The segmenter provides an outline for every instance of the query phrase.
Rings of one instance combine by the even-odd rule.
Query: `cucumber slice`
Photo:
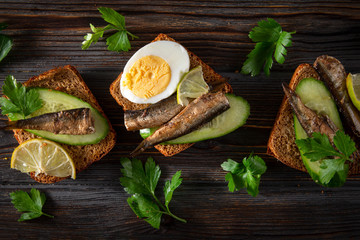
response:
[[[91,106],[90,104],[78,98],[68,94],[58,91],[50,89],[38,88],[34,88],[39,94],[40,98],[43,102],[43,107],[38,110],[30,115],[29,117],[34,117],[42,114],[59,111],[85,107],[91,109],[91,113],[94,119],[94,124],[96,132],[92,134],[82,135],[75,135],[55,134],[47,131],[39,130],[31,130],[27,129],[26,131],[30,132],[36,135],[53,141],[67,144],[72,145],[84,145],[93,144],[97,143],[107,136],[109,130],[109,126],[107,121],[99,111]]]
[[[162,144],[175,144],[192,143],[209,139],[220,137],[229,133],[235,130],[246,123],[246,121],[250,113],[250,107],[247,101],[241,97],[230,94],[226,94],[230,104],[230,109],[219,115],[212,120],[201,128],[190,133],[175,139],[168,141]],[[143,138],[146,138],[152,134],[157,128],[150,128],[140,130],[140,133]]]
[[[343,130],[343,128],[337,108],[335,103],[330,93],[323,82],[312,78],[304,78],[298,85],[295,92],[298,94],[304,104],[319,114],[325,114],[329,116],[329,117],[340,130]],[[306,158],[300,150],[301,156],[304,164],[307,170],[314,181],[319,184],[324,186],[331,187],[341,186],[344,183],[340,183],[337,179],[332,179],[329,183],[325,185],[320,183],[319,179],[320,163],[319,161],[315,162],[311,162],[310,159]],[[295,135],[296,139],[303,139],[308,137],[305,131],[300,124],[300,123],[295,114],[294,115],[294,123]]]

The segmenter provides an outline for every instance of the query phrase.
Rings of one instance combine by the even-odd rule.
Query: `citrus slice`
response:
[[[59,177],[66,177],[71,176],[74,180],[76,177],[76,169],[74,164],[71,158],[68,154],[65,149],[58,144],[49,140],[36,138],[24,142],[17,147],[14,151],[12,155],[11,162],[11,167],[25,173],[34,172],[37,174],[42,173],[52,176]]]
[[[178,85],[177,90],[177,103],[183,105],[181,106],[186,106],[189,102],[188,98],[196,98],[208,92],[209,91],[209,87],[205,81],[203,77],[202,67],[201,66],[197,66],[184,75],[183,78]]]
[[[352,102],[356,108],[360,111],[360,73],[354,74],[349,73],[346,80],[347,89]]]

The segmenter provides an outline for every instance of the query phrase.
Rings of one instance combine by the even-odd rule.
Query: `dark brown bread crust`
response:
[[[232,89],[225,78],[215,72],[211,67],[204,63],[201,59],[187,49],[190,59],[190,69],[191,69],[201,64],[205,81],[211,85],[216,91],[232,92]],[[116,80],[110,85],[110,93],[120,106],[122,106],[124,111],[127,110],[132,110],[141,109],[150,105],[146,104],[139,104],[133,103],[128,100],[121,95],[120,88],[120,82],[122,73],[116,78]],[[172,156],[185,150],[193,145],[193,142],[188,144],[161,145],[156,145],[155,148],[159,151],[165,156]],[[166,35],[161,33],[152,41],[159,41],[161,40],[176,41]]]
[[[306,172],[306,169],[301,159],[299,151],[295,143],[295,133],[294,128],[293,113],[287,98],[284,97],[278,113],[275,122],[274,126],[271,132],[267,147],[267,154],[273,156],[279,160],[283,163],[293,168]],[[313,67],[309,64],[302,64],[297,67],[294,73],[290,82],[289,87],[294,90],[301,79],[312,77],[316,79],[320,80],[320,76]]]
[[[75,164],[77,173],[85,169],[93,163],[99,160],[103,157],[114,147],[116,140],[116,134],[109,121],[92,93],[83,80],[79,73],[74,67],[67,65],[67,66],[56,68],[35,77],[33,77],[24,83],[25,86],[34,87],[40,87],[58,90],[77,97],[89,103],[101,113],[107,120],[110,126],[110,130],[106,138],[96,144],[81,146],[74,146],[63,144],[59,144],[64,147],[72,158]],[[42,183],[55,183],[66,178],[53,177],[42,174],[35,175],[35,173],[30,173],[30,176],[35,180]],[[14,130],[14,135],[19,144],[27,140],[38,137],[30,133],[22,130]]]

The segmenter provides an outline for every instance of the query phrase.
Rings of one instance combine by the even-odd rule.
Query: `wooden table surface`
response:
[[[313,62],[317,56],[324,54],[332,55],[341,60],[348,72],[360,72],[360,1],[336,1],[332,0],[316,1],[229,1],[111,1],[46,1],[2,0],[0,4],[0,22],[6,21],[10,27],[2,32],[14,38],[14,46],[10,53],[0,64],[0,75],[1,85],[8,74],[12,74],[21,82],[55,67],[70,64],[77,68],[107,114],[118,135],[116,146],[108,155],[79,174],[76,181],[66,180],[55,184],[45,185],[35,182],[27,176],[9,168],[11,153],[18,144],[11,133],[0,132],[0,239],[63,239],[74,238],[85,239],[132,238],[155,239],[263,238],[290,239],[357,238],[360,234],[360,178],[351,176],[342,188],[324,188],[315,184],[307,174],[287,167],[275,159],[266,155],[266,144],[280,104],[283,97],[281,82],[288,82],[298,64]],[[152,148],[140,156],[143,161],[149,156],[153,157],[162,170],[160,186],[178,170],[182,170],[183,184],[175,192],[171,206],[172,212],[188,221],[184,223],[165,219],[160,230],[154,229],[144,221],[137,219],[126,202],[128,196],[119,183],[120,171],[120,157],[126,156],[142,140],[138,134],[126,132],[123,123],[123,112],[109,93],[109,86],[122,70],[126,62],[135,51],[149,42],[162,32],[174,38],[221,74],[229,79],[235,93],[247,99],[251,106],[251,114],[245,126],[224,137],[202,142],[173,157],[165,158]],[[269,78],[262,74],[256,77],[245,76],[239,73],[246,56],[254,46],[247,35],[259,20],[272,17],[279,22],[285,31],[296,31],[284,65],[274,64]],[[117,53],[108,51],[103,40],[85,51],[80,49],[84,34],[90,32],[89,23],[99,26],[106,25],[96,8],[101,6],[111,7],[125,16],[128,30],[138,36],[137,40],[131,42],[133,49],[128,52]],[[266,161],[268,169],[261,179],[260,194],[254,199],[243,190],[235,193],[229,193],[220,164],[228,158],[239,161],[252,152],[260,156]],[[26,222],[16,222],[20,215],[10,202],[9,193],[19,189],[28,191],[34,187],[44,192],[49,196],[43,211],[56,216],[53,220],[45,217]]]

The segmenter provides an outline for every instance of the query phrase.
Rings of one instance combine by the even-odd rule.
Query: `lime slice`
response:
[[[203,77],[202,67],[199,65],[191,70],[183,76],[183,78],[179,84],[178,83],[177,92],[177,103],[183,105],[181,106],[186,106],[189,102],[188,98],[196,98],[208,92],[209,91],[209,87],[205,81]]]
[[[68,154],[63,147],[56,143],[48,140],[36,138],[24,142],[17,147],[14,151],[12,155],[11,162],[11,167],[25,173],[34,172],[37,174],[42,173],[52,176],[59,177],[66,177],[71,176],[74,180],[76,177],[76,169],[74,164],[71,158]]]
[[[360,73],[354,74],[349,73],[346,80],[346,83],[349,95],[355,107],[360,111]]]

